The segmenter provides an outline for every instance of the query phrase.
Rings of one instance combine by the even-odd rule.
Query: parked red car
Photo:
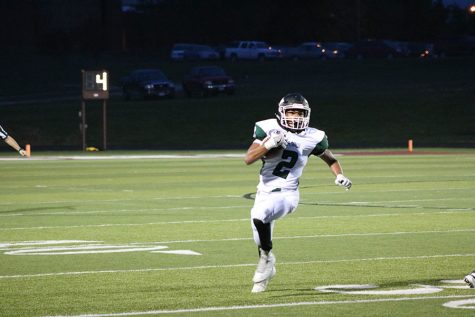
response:
[[[185,75],[182,83],[185,94],[189,97],[191,97],[195,95],[205,97],[211,95],[215,95],[220,93],[224,93],[230,95],[235,92],[235,81],[229,76],[226,73],[221,67],[215,66],[196,66],[191,69],[188,74]]]

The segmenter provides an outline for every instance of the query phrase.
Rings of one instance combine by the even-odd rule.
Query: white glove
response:
[[[22,149],[21,149],[18,151],[21,156],[26,156],[26,151]]]
[[[273,148],[275,148],[281,146],[284,148],[287,146],[287,142],[285,134],[282,131],[278,130],[271,130],[268,137],[265,140],[264,144],[263,144],[265,148],[269,150]]]
[[[352,182],[347,178],[343,175],[342,174],[338,174],[336,177],[335,182],[336,185],[342,186],[346,188],[346,190],[349,190],[351,188],[352,184]]]

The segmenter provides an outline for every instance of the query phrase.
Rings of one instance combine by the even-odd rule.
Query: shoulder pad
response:
[[[265,138],[271,130],[276,129],[282,130],[282,128],[278,124],[276,119],[266,119],[268,120],[263,120],[255,123],[254,132],[254,138],[259,139],[261,140]]]
[[[317,128],[307,128],[307,133],[308,135],[313,137],[317,142],[318,143],[322,141],[326,135],[324,131],[316,129]]]

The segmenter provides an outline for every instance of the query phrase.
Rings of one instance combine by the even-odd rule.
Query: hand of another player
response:
[[[345,187],[346,190],[348,190],[351,188],[352,184],[351,180],[350,180],[343,175],[342,174],[338,174],[335,180],[335,183],[336,185]]]
[[[264,143],[264,147],[269,150],[273,148],[275,148],[281,146],[285,148],[287,146],[287,142],[285,134],[281,131],[277,130],[271,130],[269,134]]]
[[[18,151],[21,156],[26,156],[26,151],[22,149],[21,149]]]

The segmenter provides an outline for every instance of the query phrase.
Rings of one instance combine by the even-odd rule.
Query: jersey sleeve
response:
[[[267,135],[267,134],[256,122],[254,129],[254,134],[253,136],[254,138],[262,141]]]
[[[329,147],[328,139],[326,135],[324,135],[323,139],[318,143],[317,144],[311,153],[312,154],[318,156],[324,153]]]
[[[3,141],[4,140],[8,137],[8,133],[1,127],[3,126],[0,126],[0,137]]]

